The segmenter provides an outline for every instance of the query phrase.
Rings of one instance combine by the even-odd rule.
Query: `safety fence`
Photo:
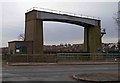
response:
[[[55,62],[56,56],[57,55],[51,54],[44,54],[46,55],[42,54],[18,54],[14,55],[10,55],[7,59],[8,62],[29,62],[27,63],[32,62]]]
[[[37,62],[35,63],[40,62],[54,62],[52,63],[61,62],[83,62],[87,61],[88,63],[88,61],[97,62],[118,62],[120,61],[119,57],[120,59],[120,54],[114,54],[98,53],[59,53],[55,54],[18,54],[8,55],[5,57],[3,57],[4,60],[8,62],[29,62],[27,63],[32,62]]]
[[[28,12],[34,10],[36,10],[46,12],[59,14],[63,15],[67,15],[72,16],[86,18],[91,19],[95,19],[99,20],[99,17],[91,16],[86,15],[82,14],[71,13],[69,12],[61,11],[50,9],[37,7],[33,7],[28,10],[26,11]]]
[[[120,54],[113,54],[99,53],[59,53],[58,52],[57,57],[59,60],[60,61],[76,61],[74,62],[79,61],[77,62],[82,61],[80,62],[86,61],[99,62],[114,62],[119,61],[120,55]]]

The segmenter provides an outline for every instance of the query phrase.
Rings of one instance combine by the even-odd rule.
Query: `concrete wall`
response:
[[[33,41],[33,54],[38,54],[43,52],[43,24],[42,20],[36,18],[37,15],[37,11],[31,11],[33,12],[26,13],[25,29],[25,41]]]
[[[33,42],[29,41],[24,42],[26,41],[11,41],[13,42],[9,42],[9,54],[32,54],[33,52],[33,47],[32,49],[33,45],[32,47],[33,43],[32,45]],[[26,52],[21,52],[23,51],[17,52],[16,51],[16,46],[19,45],[25,47],[26,47]]]
[[[8,42],[8,48],[9,46],[8,50],[9,52],[7,53],[11,54],[15,54],[16,53],[15,50],[15,42]]]

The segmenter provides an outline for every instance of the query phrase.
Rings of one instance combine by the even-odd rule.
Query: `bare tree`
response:
[[[118,26],[118,28],[116,29],[120,30],[120,2],[118,2],[118,12],[114,13],[114,17],[113,17],[115,21]]]
[[[116,21],[118,25],[118,48],[120,51],[120,0],[118,3],[118,10],[117,17]]]
[[[118,28],[117,26],[118,31],[120,28],[119,29],[120,25],[120,11],[116,12],[118,13],[114,13],[114,15],[113,20],[114,18],[116,25],[117,23]]]
[[[118,35],[118,47],[120,51],[120,0],[118,3],[118,12],[114,14],[114,18],[117,25]]]
[[[23,40],[24,42],[25,38],[25,35],[23,34],[19,34],[18,38],[19,40]]]
[[[118,29],[119,29],[120,23],[120,11],[118,11],[116,16],[115,20],[118,25]]]

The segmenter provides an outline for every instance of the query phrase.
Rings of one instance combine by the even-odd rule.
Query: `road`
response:
[[[77,81],[73,79],[72,78],[71,76],[75,74],[90,73],[106,72],[110,73],[108,72],[117,72],[118,70],[118,65],[116,64],[110,64],[108,65],[52,65],[36,66],[6,66],[2,68],[2,76],[3,74],[2,79],[4,81]]]

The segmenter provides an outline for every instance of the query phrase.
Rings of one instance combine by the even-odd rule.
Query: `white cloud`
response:
[[[66,43],[68,42],[71,43],[69,42],[73,43],[77,40],[79,40],[79,42],[75,42],[78,43],[82,43],[80,41],[83,40],[83,34],[84,36],[83,29],[84,31],[83,27],[76,25],[64,23],[54,22],[44,22],[44,40],[49,42],[45,42],[45,44],[50,42],[51,44],[53,41],[53,45],[56,41],[59,45],[61,41],[62,42],[66,42]]]

